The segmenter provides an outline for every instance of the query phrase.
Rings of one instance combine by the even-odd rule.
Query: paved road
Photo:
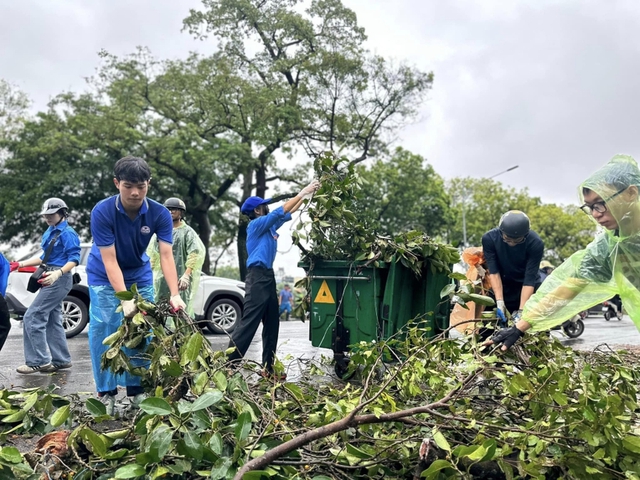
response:
[[[94,386],[88,349],[87,331],[69,340],[73,364],[73,368],[50,374],[41,374],[21,375],[16,373],[15,369],[24,363],[21,322],[12,320],[12,329],[8,339],[0,355],[0,383],[8,387],[44,387],[54,384],[60,387],[59,393],[66,394],[72,393],[91,394],[94,390]],[[576,339],[566,339],[558,332],[553,333],[567,345],[581,349],[592,349],[605,342],[612,346],[632,345],[640,347],[640,335],[628,316],[621,321],[615,320],[607,322],[602,316],[590,317],[585,320],[586,327],[583,335]],[[321,355],[332,356],[331,350],[312,347],[308,335],[308,324],[297,321],[281,322],[278,357],[288,365],[290,377],[295,377],[297,359],[306,359],[317,358]],[[260,330],[250,348],[247,357],[258,362],[261,357]],[[224,335],[206,335],[216,350],[226,348],[228,341]]]

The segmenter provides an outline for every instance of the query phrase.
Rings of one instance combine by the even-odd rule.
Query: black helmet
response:
[[[46,200],[43,205],[41,210],[40,215],[45,215],[54,214],[63,209],[62,215],[65,215],[68,209],[67,204],[60,198],[53,197]]]
[[[508,237],[513,238],[518,238],[526,236],[529,232],[530,228],[530,221],[528,217],[524,212],[517,210],[512,210],[505,213],[500,219],[499,228],[502,233]]]
[[[184,202],[180,199],[176,197],[172,197],[167,199],[164,203],[165,208],[179,209],[186,212],[186,206]]]

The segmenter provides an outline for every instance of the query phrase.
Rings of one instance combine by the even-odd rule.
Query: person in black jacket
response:
[[[483,235],[482,240],[483,251],[490,273],[489,278],[496,301],[497,311],[501,327],[506,325],[506,313],[511,311],[512,321],[518,321],[525,304],[537,289],[541,282],[539,267],[544,251],[544,244],[536,232],[530,229],[530,221],[526,213],[516,210],[512,210],[505,213],[501,218],[498,228],[494,228]]]

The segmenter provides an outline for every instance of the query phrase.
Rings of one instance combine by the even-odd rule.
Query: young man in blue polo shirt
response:
[[[262,362],[264,367],[263,376],[274,376],[273,366],[279,331],[279,310],[277,290],[273,269],[273,264],[277,250],[278,228],[291,219],[291,213],[297,211],[306,196],[314,193],[320,186],[319,181],[314,181],[301,190],[299,194],[271,212],[267,205],[270,200],[255,196],[250,197],[242,204],[241,211],[251,219],[247,229],[247,276],[245,280],[246,294],[245,293],[243,316],[233,333],[228,348],[237,347],[230,355],[228,360],[237,360],[244,357],[261,321],[263,325],[262,336],[263,349]]]
[[[117,376],[100,367],[102,354],[109,348],[102,343],[105,338],[115,332],[121,324],[123,316],[132,317],[138,311],[134,300],[119,301],[114,293],[126,290],[136,283],[140,295],[152,302],[154,298],[153,276],[146,250],[152,235],[156,234],[159,242],[160,260],[164,276],[171,294],[170,303],[176,310],[186,308],[180,297],[176,269],[172,252],[172,219],[168,210],[161,204],[146,197],[152,173],[146,161],[135,157],[124,157],[116,162],[114,184],[120,193],[98,203],[91,212],[91,228],[93,244],[87,263],[87,271],[90,294],[90,309],[89,342],[94,378],[99,397],[107,407],[108,413],[113,414],[118,384],[126,387],[128,396],[134,397],[134,403],[141,399],[143,392],[139,377],[128,374]],[[134,366],[145,365],[144,361],[134,356],[141,351],[124,349]],[[116,312],[118,305],[122,305],[122,312]]]

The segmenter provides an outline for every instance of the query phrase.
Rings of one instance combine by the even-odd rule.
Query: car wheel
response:
[[[77,297],[71,296],[67,296],[63,299],[62,306],[63,325],[67,339],[68,338],[72,338],[82,332],[88,323],[88,309],[85,303]]]
[[[214,301],[207,310],[206,319],[206,324],[208,329],[215,334],[229,334],[233,332],[241,316],[241,309],[238,303],[231,299],[224,298]]]

